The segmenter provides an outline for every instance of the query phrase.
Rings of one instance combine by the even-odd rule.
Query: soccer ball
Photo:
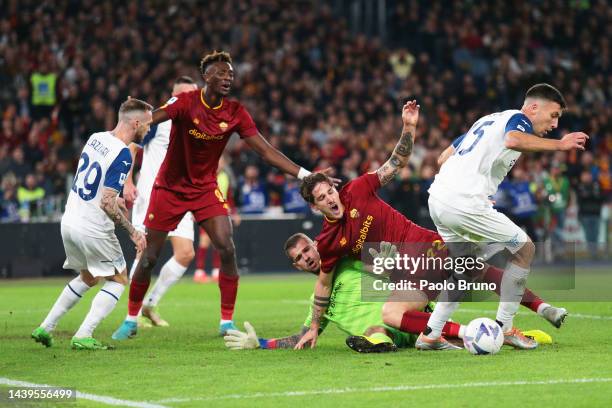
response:
[[[488,318],[478,318],[471,321],[466,328],[463,340],[465,348],[472,354],[477,355],[496,354],[502,347],[504,340],[504,336],[501,328],[498,323]]]

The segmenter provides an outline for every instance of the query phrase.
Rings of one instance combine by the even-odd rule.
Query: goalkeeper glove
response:
[[[260,342],[255,331],[254,327],[248,322],[244,322],[246,333],[236,330],[228,330],[226,335],[224,337],[225,344],[229,349],[234,350],[251,349],[255,349],[260,347]]]
[[[373,259],[380,258],[379,265],[384,265],[384,260],[388,258],[394,259],[398,252],[396,246],[389,242],[383,241],[380,244],[380,251],[377,251],[373,248],[369,248],[369,252]],[[391,274],[392,270],[388,270],[384,269],[381,273],[372,272],[375,274],[382,277],[387,277]]]

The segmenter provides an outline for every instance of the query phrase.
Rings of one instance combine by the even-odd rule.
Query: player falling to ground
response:
[[[145,221],[147,232],[147,249],[138,264],[131,280],[127,318],[113,336],[118,339],[126,339],[136,334],[137,329],[136,320],[150,282],[151,271],[156,263],[168,232],[174,230],[187,212],[191,211],[197,223],[204,228],[221,257],[219,284],[221,295],[221,312],[220,331],[223,335],[227,329],[234,328],[233,315],[238,286],[238,275],[231,223],[228,214],[228,205],[219,190],[216,179],[218,161],[231,135],[235,132],[268,163],[293,176],[302,178],[309,173],[271,146],[259,132],[249,113],[238,101],[226,99],[234,79],[234,71],[230,55],[225,52],[215,52],[204,57],[199,67],[205,83],[204,88],[172,97],[166,104],[153,112],[152,125],[172,119],[172,129],[167,153],[159,171],[152,191]]]
[[[545,134],[558,127],[559,118],[566,106],[564,98],[557,89],[547,84],[536,84],[528,90],[521,110],[508,110],[492,114],[478,119],[456,145],[454,153],[446,159],[429,190],[429,211],[438,231],[448,245],[464,242],[490,243],[489,248],[506,249],[513,255],[504,272],[499,305],[496,319],[504,331],[506,344],[510,344],[517,348],[530,349],[537,347],[537,342],[524,336],[513,327],[513,319],[524,291],[530,267],[535,251],[535,246],[525,232],[507,217],[494,209],[489,199],[517,160],[522,152],[583,150],[588,136],[581,132],[569,133],[560,140],[544,139]],[[446,302],[438,302],[426,329],[417,342],[417,347],[424,349],[445,349],[445,343],[440,337],[444,322],[449,319],[458,304],[452,294],[445,293]],[[464,255],[456,252],[454,256]]]
[[[140,231],[145,232],[144,222],[149,200],[155,179],[166,154],[169,142],[172,121],[169,120],[152,126],[140,145],[132,143],[129,147],[134,158],[139,147],[143,149],[142,163],[137,185],[133,184],[133,171],[129,172],[124,188],[124,198],[134,203],[132,210],[132,223]],[[158,279],[144,301],[141,311],[143,319],[139,320],[140,326],[168,326],[167,322],[160,316],[156,309],[159,302],[164,295],[183,275],[194,257],[194,221],[193,216],[189,211],[182,218],[175,229],[168,234],[174,255],[161,267]],[[197,86],[191,77],[183,76],[175,81],[172,91],[173,97],[185,92],[196,90]],[[139,252],[131,267],[130,276],[133,275],[141,255]]]
[[[419,105],[414,101],[409,101],[402,108],[403,129],[400,139],[395,147],[389,160],[376,171],[356,178],[343,187],[339,193],[324,174],[316,173],[304,178],[300,189],[302,197],[313,207],[320,211],[324,216],[323,229],[316,239],[318,250],[321,256],[321,271],[316,282],[314,292],[315,296],[312,322],[309,329],[295,347],[301,348],[306,343],[310,342],[311,347],[315,347],[322,317],[329,304],[335,264],[344,256],[350,256],[359,260],[365,242],[431,242],[428,232],[410,221],[379,198],[376,194],[376,190],[393,179],[400,169],[406,165],[411,154],[419,115]]]
[[[143,251],[146,246],[145,236],[132,225],[127,217],[127,210],[118,197],[133,162],[127,145],[135,140],[140,140],[148,131],[153,107],[135,98],[122,103],[119,110],[117,126],[112,130],[91,135],[83,149],[61,224],[61,233],[66,255],[64,268],[80,271],[79,275],[68,283],[43,322],[32,334],[32,338],[48,347],[53,344],[51,333],[55,328],[60,318],[77,303],[87,291],[101,280],[106,281],[93,300],[90,311],[71,341],[72,349],[105,349],[109,347],[93,338],[93,331],[114,308],[128,281],[126,265],[120,244],[115,234],[115,224],[125,229],[136,246],[137,251]]]
[[[329,322],[348,334],[347,345],[358,352],[384,352],[412,346],[417,335],[425,328],[429,315],[426,311],[418,310],[424,305],[413,302],[391,301],[387,302],[373,301],[364,301],[362,295],[363,275],[367,269],[362,262],[345,256],[336,264],[330,300],[330,305],[322,319],[321,332]],[[311,324],[312,306],[300,333],[280,339],[258,339],[252,326],[245,324],[248,333],[232,331],[225,337],[227,347],[239,349],[248,348],[293,348]],[[316,243],[303,233],[297,233],[288,238],[285,244],[285,253],[292,261],[296,269],[316,275],[320,273],[320,256],[316,248]],[[461,338],[465,326],[452,322],[446,322],[443,332],[448,338]],[[534,294],[526,291],[522,304],[534,311],[544,302]],[[486,274],[485,281],[501,282],[502,271],[491,266]],[[559,325],[559,321],[551,320],[553,315],[544,316],[552,325]],[[542,331],[532,331],[534,335],[546,336]],[[391,253],[386,253],[390,258],[395,256]],[[382,243],[380,253],[384,252]]]

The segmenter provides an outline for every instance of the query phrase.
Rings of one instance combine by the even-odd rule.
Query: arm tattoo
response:
[[[102,198],[100,206],[103,210],[115,224],[120,226],[128,232],[130,236],[135,232],[135,229],[128,219],[125,216],[120,209],[116,199],[119,193],[111,189],[104,189]]]
[[[290,336],[278,339],[276,339],[276,348],[293,348],[299,341],[304,334],[308,331],[308,327],[302,327],[302,329],[300,333]]]
[[[317,323],[315,324],[320,325],[323,316],[325,312],[327,307],[325,306],[326,307],[319,306],[315,304],[313,307],[312,314],[312,323]]]
[[[377,171],[381,185],[385,185],[392,181],[399,172],[401,168],[405,167],[407,164],[413,148],[413,141],[412,132],[408,131],[402,134],[389,160],[383,165]]]

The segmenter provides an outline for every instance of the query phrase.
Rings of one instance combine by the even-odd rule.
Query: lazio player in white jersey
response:
[[[119,196],[133,161],[127,145],[135,140],[139,140],[147,133],[152,116],[152,106],[138,99],[129,99],[122,104],[119,110],[118,125],[111,131],[95,133],[87,141],[83,149],[61,224],[61,233],[66,255],[64,268],[79,271],[79,275],[68,283],[43,322],[30,336],[49,348],[53,342],[51,334],[61,317],[81,299],[85,292],[102,280],[104,285],[92,301],[91,309],[71,341],[72,349],[104,349],[111,348],[93,338],[93,331],[114,308],[128,282],[126,265],[120,245],[114,231],[117,224],[128,232],[138,251],[143,251],[146,246],[145,236],[133,226],[127,218],[127,211]]]
[[[152,127],[143,140],[140,146],[134,143],[130,145],[130,151],[134,156],[138,148],[143,148],[143,158],[138,181],[135,187],[132,178],[132,171],[128,174],[125,186],[124,198],[134,203],[132,210],[132,223],[138,230],[145,232],[144,220],[149,204],[150,195],[158,172],[167,152],[169,141],[172,121],[168,120]],[[143,317],[151,321],[139,320],[139,325],[146,326],[151,325],[165,327],[169,325],[158,313],[156,309],[159,302],[163,296],[184,274],[195,255],[193,246],[194,238],[194,219],[192,214],[188,211],[175,229],[168,234],[173,250],[173,256],[161,268],[159,277],[151,290],[145,298],[141,312]],[[182,76],[176,80],[173,86],[172,95],[174,97],[182,93],[197,89],[197,85],[189,76]],[[141,254],[138,253],[130,271],[130,277],[136,268]]]
[[[509,110],[485,116],[477,120],[466,134],[455,143],[454,152],[444,163],[430,188],[429,208],[431,217],[439,233],[452,251],[453,243],[470,242],[488,243],[487,254],[506,248],[513,255],[504,273],[501,288],[500,302],[496,319],[504,331],[506,344],[523,349],[534,349],[538,343],[522,335],[512,324],[524,291],[529,271],[536,247],[525,232],[507,217],[493,209],[489,196],[493,195],[522,152],[583,150],[588,136],[581,132],[569,133],[560,140],[544,138],[545,134],[558,127],[558,121],[566,104],[564,98],[556,88],[547,84],[536,84],[527,91],[521,110]],[[443,293],[449,301],[437,303],[426,328],[415,344],[418,349],[431,350],[449,349],[448,345],[441,336],[441,328],[459,304]],[[454,253],[458,257],[464,254]]]

